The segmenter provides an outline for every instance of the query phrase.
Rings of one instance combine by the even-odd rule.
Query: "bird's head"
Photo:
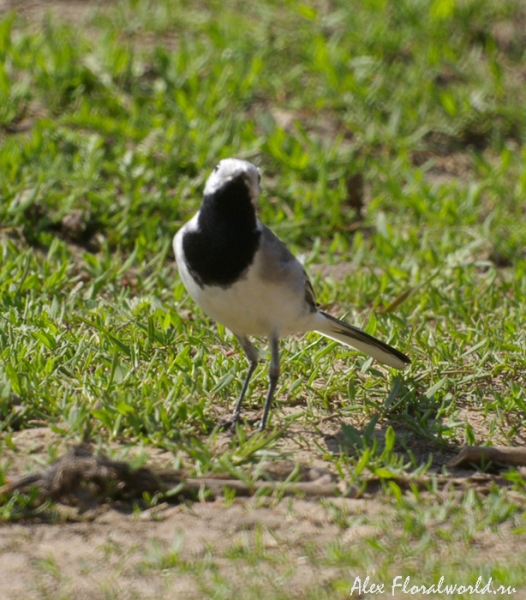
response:
[[[257,208],[260,190],[259,184],[260,180],[260,171],[256,166],[249,162],[244,160],[233,158],[228,158],[220,161],[207,180],[204,191],[205,197],[214,197],[219,200],[222,198],[226,201],[233,197],[240,198],[244,196],[250,201],[254,208]]]

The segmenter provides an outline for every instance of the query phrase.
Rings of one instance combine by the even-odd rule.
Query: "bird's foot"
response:
[[[226,421],[222,421],[217,423],[217,427],[221,430],[234,429],[236,424],[238,421],[238,419],[234,419],[232,418]]]
[[[242,421],[239,415],[232,415],[232,417],[226,421],[219,422],[217,425],[220,430],[228,430],[226,429],[234,430],[237,423],[241,422],[250,426],[260,423],[260,418],[249,419],[243,418]],[[257,431],[260,431],[259,427]]]

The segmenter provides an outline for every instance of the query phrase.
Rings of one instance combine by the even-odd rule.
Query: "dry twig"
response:
[[[497,466],[526,466],[526,448],[516,447],[493,447],[471,446],[467,446],[462,449],[458,455],[447,464],[448,467],[455,468],[472,465],[485,467],[491,462]]]
[[[104,455],[94,456],[87,446],[79,446],[49,466],[35,473],[16,478],[0,488],[0,495],[10,495],[17,491],[27,493],[32,489],[38,490],[37,501],[42,502],[49,499],[65,504],[78,506],[81,511],[91,509],[111,501],[123,501],[130,502],[143,498],[145,494],[159,494],[168,500],[179,501],[186,498],[196,499],[203,492],[208,499],[223,495],[225,489],[233,490],[237,496],[250,496],[260,493],[277,493],[285,496],[300,495],[306,497],[339,497],[356,498],[377,493],[382,490],[387,480],[394,483],[404,490],[414,488],[432,493],[441,490],[474,488],[483,493],[489,490],[492,484],[511,485],[505,478],[485,473],[477,473],[470,477],[454,478],[445,476],[419,477],[368,478],[359,486],[338,479],[328,471],[301,467],[299,471],[300,481],[287,481],[295,467],[291,462],[268,469],[269,480],[256,481],[251,483],[214,474],[204,477],[187,477],[182,470],[164,469],[155,471],[146,467],[133,470],[127,462],[114,460]],[[448,465],[457,466],[488,461],[518,465],[526,464],[526,452],[518,448],[505,449],[468,447]]]

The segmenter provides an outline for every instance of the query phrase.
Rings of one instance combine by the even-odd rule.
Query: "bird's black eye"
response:
[[[214,172],[217,172],[219,168],[219,164],[217,164],[214,169]]]
[[[261,180],[261,175],[259,171],[258,170],[257,176],[258,174],[258,184],[260,184]]]

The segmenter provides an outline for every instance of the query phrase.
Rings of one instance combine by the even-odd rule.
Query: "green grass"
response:
[[[526,228],[524,221],[526,182],[526,129],[524,5],[518,0],[381,0],[321,2],[235,1],[121,0],[89,13],[81,27],[50,15],[37,23],[8,12],[0,21],[0,447],[16,449],[15,431],[44,425],[72,440],[118,441],[170,449],[196,474],[212,469],[253,477],[263,456],[279,451],[279,435],[296,425],[320,434],[304,444],[334,469],[346,474],[427,469],[429,456],[455,444],[519,444],[526,419],[524,376],[526,364]],[[414,362],[407,374],[388,373],[364,357],[312,334],[282,341],[282,373],[269,433],[251,439],[248,425],[236,433],[226,450],[212,431],[218,415],[229,412],[240,389],[245,361],[225,330],[210,323],[189,299],[176,273],[170,241],[179,227],[198,209],[205,179],[219,158],[245,157],[263,168],[261,217],[295,252],[304,254],[321,305],[407,352]],[[382,576],[392,576],[394,558],[435,515],[430,505],[415,515],[394,491],[385,490],[406,533],[381,545],[370,545],[363,562],[388,554]],[[457,505],[458,530],[445,530],[440,543],[469,545],[470,525],[462,520],[482,508]],[[323,419],[334,411],[342,428],[342,455],[329,452],[323,443]],[[365,180],[364,222],[358,223],[345,184],[355,173]],[[260,367],[247,396],[247,409],[261,409],[267,366]],[[321,277],[317,264],[349,265],[344,277]],[[502,522],[516,521],[516,505],[503,493]],[[164,559],[157,548],[149,568],[168,559],[178,566],[178,549]],[[339,564],[349,559],[335,547],[323,560]],[[374,427],[387,433],[388,448],[374,439]],[[517,585],[526,582],[525,572],[513,571]],[[17,513],[10,504],[2,513],[8,521]],[[423,572],[435,574],[438,564],[430,562]],[[435,552],[438,541],[421,541]],[[0,480],[6,476],[7,463],[1,463]],[[426,450],[415,459],[414,445]]]

